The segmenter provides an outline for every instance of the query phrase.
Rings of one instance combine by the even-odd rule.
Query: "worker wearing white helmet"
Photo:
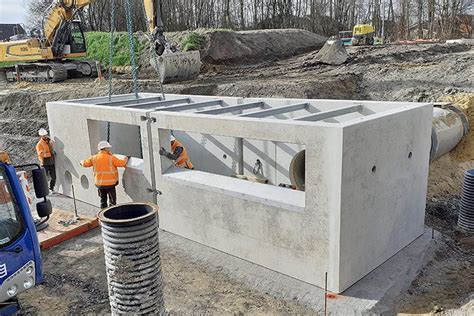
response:
[[[45,169],[47,174],[50,178],[50,185],[49,187],[51,191],[54,191],[56,181],[55,162],[55,154],[53,148],[53,143],[48,134],[47,129],[42,128],[37,132],[40,138],[36,146],[37,155],[41,166]]]
[[[112,205],[116,205],[117,201],[116,194],[116,187],[119,182],[118,167],[125,167],[128,161],[129,157],[121,159],[112,154],[110,150],[112,147],[108,141],[99,141],[98,148],[99,152],[95,155],[81,161],[81,165],[86,168],[93,167],[93,171],[96,187],[98,188],[98,192],[100,199],[101,208],[105,208]]]
[[[171,153],[167,152],[163,147],[159,150],[159,154],[164,156],[173,161],[176,167],[184,168],[189,169],[194,169],[194,167],[185,148],[184,147],[181,142],[180,142],[172,135],[170,136],[171,148]]]

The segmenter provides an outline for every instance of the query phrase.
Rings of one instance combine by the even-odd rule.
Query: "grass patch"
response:
[[[181,44],[182,51],[188,51],[199,50],[204,39],[202,36],[195,32],[190,32],[183,38],[180,44]]]
[[[87,32],[85,35],[87,47],[87,55],[84,59],[100,61],[104,66],[109,64],[109,32]],[[123,66],[130,65],[130,55],[128,41],[128,33],[124,32],[118,32],[114,34],[114,47],[113,66]],[[134,35],[135,47],[135,52],[138,60],[140,55],[146,47],[146,41],[139,41],[137,37]],[[19,63],[25,63],[23,62],[0,62],[0,67],[13,66]]]
[[[107,32],[88,32],[84,35],[86,36],[87,50],[87,59],[97,60],[105,65],[109,65],[109,38],[110,34]],[[114,33],[114,55],[112,61],[113,66],[123,66],[130,65],[130,56],[128,38],[128,33],[124,32]],[[138,40],[139,39],[134,35],[135,49],[135,53],[138,59],[140,55],[146,47],[146,43]]]
[[[13,66],[21,62],[0,62],[0,68],[5,67]]]

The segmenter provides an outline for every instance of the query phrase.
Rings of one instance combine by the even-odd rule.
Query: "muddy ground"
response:
[[[246,97],[282,97],[372,100],[393,101],[436,101],[445,96],[453,96],[462,93],[474,93],[474,48],[464,45],[435,45],[369,47],[349,48],[350,59],[346,64],[339,66],[315,65],[308,62],[312,53],[304,54],[287,59],[237,65],[206,65],[205,71],[197,80],[176,84],[165,85],[165,92],[191,94],[241,96]],[[471,155],[457,154],[443,157],[431,165],[427,206],[426,224],[440,232],[443,236],[439,250],[422,270],[407,292],[402,293],[395,299],[398,311],[408,313],[450,312],[454,310],[466,312],[473,311],[474,276],[473,261],[474,239],[456,229],[456,223],[463,170],[474,167]],[[181,312],[239,313],[244,311],[267,313],[310,313],[311,310],[292,302],[285,302],[262,293],[258,293],[204,268],[197,263],[163,249],[171,259],[164,267],[165,272],[188,286],[170,285],[165,290],[172,299],[171,306],[178,303],[185,307]],[[46,101],[103,95],[107,94],[107,83],[96,83],[89,80],[74,80],[60,84],[20,84],[6,86],[9,91],[0,96],[0,148],[10,152],[16,164],[35,160],[33,147],[36,140],[36,132],[39,127],[47,127],[47,119],[44,105]],[[96,312],[107,311],[105,283],[98,288],[89,289],[83,281],[61,279],[61,272],[73,266],[79,269],[87,269],[92,276],[100,274],[104,264],[98,258],[96,246],[88,247],[86,258],[77,258],[73,261],[60,261],[58,254],[74,246],[70,243],[45,252],[46,284],[36,290],[49,295],[38,310],[31,304],[31,311],[45,311],[56,303],[58,312]],[[63,307],[61,297],[65,290],[79,293],[98,300],[103,309],[81,309],[79,305]],[[114,81],[114,93],[126,93],[132,89],[126,74]],[[157,92],[159,86],[153,78],[146,78],[139,81],[141,91]],[[199,295],[194,286],[204,286]],[[87,256],[97,256],[93,260]],[[193,308],[193,299],[197,302]],[[198,285],[194,280],[201,280]]]

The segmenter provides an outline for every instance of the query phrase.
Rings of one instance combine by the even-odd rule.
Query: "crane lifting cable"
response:
[[[138,77],[136,59],[135,48],[135,44],[133,32],[133,28],[132,11],[130,0],[124,0],[125,4],[125,7],[127,24],[129,43],[130,57],[130,61],[132,69],[133,91],[135,95],[135,99],[138,101],[139,96],[138,95],[139,90],[138,85]]]

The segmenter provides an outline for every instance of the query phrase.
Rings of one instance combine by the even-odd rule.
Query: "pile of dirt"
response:
[[[271,29],[269,30],[247,31],[234,32],[222,31],[207,32],[204,44],[204,48],[201,52],[201,57],[203,62],[211,64],[246,64],[267,61],[277,60],[318,49],[324,45],[326,38],[308,31],[297,29]]]
[[[303,65],[304,67],[313,66],[318,64],[339,65],[343,64],[347,61],[349,57],[342,41],[335,39],[329,39],[326,43],[318,52],[313,53],[309,55]]]
[[[324,45],[326,38],[317,34],[307,31],[299,29],[277,29],[246,31],[214,30],[199,29],[195,31],[202,39],[200,48],[201,60],[203,63],[202,71],[206,71],[211,65],[242,65],[279,60],[315,50],[320,48]],[[139,73],[141,78],[156,78],[156,73],[149,64],[153,54],[148,50],[144,50],[139,57]],[[181,49],[181,42],[190,32],[175,32],[166,34],[168,41],[173,45]],[[143,41],[148,40],[146,36],[142,36]]]

